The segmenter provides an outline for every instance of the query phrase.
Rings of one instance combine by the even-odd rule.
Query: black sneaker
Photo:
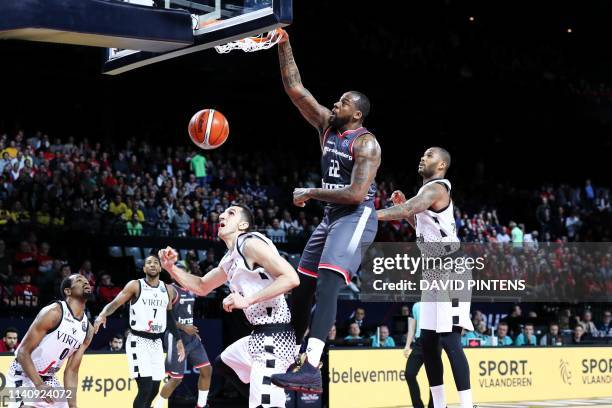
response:
[[[302,393],[315,394],[320,394],[323,392],[321,371],[319,367],[315,367],[311,365],[306,358],[302,365],[297,370],[283,374],[275,374],[271,376],[271,382],[277,386],[285,389]]]

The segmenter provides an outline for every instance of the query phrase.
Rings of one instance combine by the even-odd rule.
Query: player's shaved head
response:
[[[354,103],[357,108],[362,114],[362,122],[368,116],[370,112],[371,106],[369,99],[366,95],[358,91],[349,91],[352,97]]]
[[[80,275],[77,274],[72,274],[62,280],[60,287],[61,295],[62,293],[64,300],[67,296],[66,292],[65,294],[65,289],[71,289],[71,288],[73,284],[73,279]]]
[[[440,158],[440,160],[446,163],[446,171],[450,168],[451,162],[451,156],[449,152],[445,149],[441,147],[432,147],[431,149],[435,150],[436,154],[437,153]]]

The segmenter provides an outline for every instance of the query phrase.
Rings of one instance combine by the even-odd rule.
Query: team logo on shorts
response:
[[[85,333],[87,331],[88,325],[88,323],[85,319],[82,323],[82,329]]]

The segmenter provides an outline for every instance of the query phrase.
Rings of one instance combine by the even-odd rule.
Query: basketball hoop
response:
[[[256,36],[249,37],[239,40],[230,42],[226,44],[217,46],[214,47],[217,52],[221,54],[228,53],[233,50],[239,49],[245,52],[253,52],[270,48],[276,45],[282,38],[281,33],[279,29],[275,29],[265,34],[263,33]]]

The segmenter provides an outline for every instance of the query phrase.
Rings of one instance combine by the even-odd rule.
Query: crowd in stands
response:
[[[535,311],[531,311],[524,317],[520,305],[514,305],[508,315],[503,315],[498,322],[489,322],[486,315],[478,310],[472,310],[472,321],[475,331],[465,331],[462,337],[463,347],[506,346],[548,346],[604,344],[612,341],[612,312],[609,308],[597,311],[598,317],[595,322],[591,308],[585,308],[581,311],[576,308],[567,307],[556,309],[542,307],[542,317]],[[391,325],[392,330],[385,324],[374,326],[366,318],[366,310],[362,307],[356,308],[349,319],[339,325],[334,325],[327,336],[328,344],[336,347],[349,346],[394,347],[406,344],[407,332],[407,319],[412,317],[408,305],[404,305],[393,321],[405,323]]]
[[[49,136],[41,132],[28,136],[21,131],[10,137],[4,133],[0,138],[0,230],[6,232],[21,231],[25,227],[65,229],[86,233],[107,233],[137,236],[145,235],[189,237],[216,240],[220,213],[233,202],[238,201],[250,206],[254,210],[256,228],[281,243],[296,240],[304,241],[318,223],[317,216],[301,211],[291,213],[285,192],[298,185],[314,186],[315,174],[307,170],[301,175],[296,171],[280,180],[269,181],[277,169],[257,157],[214,153],[205,157],[200,151],[169,147],[164,151],[145,142],[128,141],[122,150],[106,149],[99,143],[92,144],[86,139],[77,142],[71,137],[63,142],[59,139],[51,141]]]
[[[22,130],[12,134],[0,135],[0,230],[13,240],[0,243],[0,297],[2,305],[37,308],[40,288],[53,284],[77,267],[72,259],[59,259],[48,243],[38,243],[34,233],[24,240],[24,232],[39,229],[58,229],[84,233],[194,237],[213,241],[218,240],[219,214],[233,202],[240,202],[252,207],[255,217],[255,228],[277,243],[297,242],[303,244],[320,221],[321,205],[316,203],[303,209],[292,206],[289,191],[296,186],[316,187],[319,179],[316,167],[300,166],[302,170],[286,171],[283,163],[275,163],[259,157],[229,152],[208,152],[180,147],[163,148],[132,138],[120,149],[71,137],[63,141],[41,132],[26,135]],[[516,246],[551,242],[562,243],[580,241],[591,237],[590,231],[612,225],[612,213],[608,186],[595,186],[588,179],[583,186],[547,185],[531,193],[532,212],[537,223],[527,228],[525,222],[501,219],[504,215],[492,207],[468,213],[457,202],[455,220],[459,235],[463,242],[506,243]],[[609,254],[587,261],[590,272],[577,279],[575,261],[581,258],[570,253],[546,260],[547,268],[531,271],[530,282],[547,282],[553,272],[565,267],[567,273],[559,276],[571,291],[578,281],[588,287],[579,293],[611,293],[612,260]],[[405,220],[380,224],[377,241],[414,241],[414,231]],[[97,282],[104,282],[98,297],[102,301],[108,301],[116,293],[111,275],[99,270],[94,273],[88,260],[80,268],[94,286]],[[376,208],[387,206],[394,186],[381,180],[375,199]],[[505,268],[514,276],[513,270],[523,270],[521,266],[543,264],[529,261],[527,252],[506,261]],[[199,272],[204,274],[215,262],[215,253]],[[605,239],[609,230],[604,229],[597,235]],[[606,222],[591,222],[593,215]],[[50,292],[45,290],[42,301]]]
[[[593,319],[593,312],[589,309],[582,310],[581,314],[576,314],[572,308],[563,308],[545,317],[540,316],[534,311],[530,311],[528,316],[523,316],[521,306],[515,305],[508,316],[502,319],[496,327],[487,324],[486,316],[478,311],[473,314],[473,323],[475,330],[464,334],[462,339],[464,346],[537,346],[587,345],[597,343],[604,343],[612,337],[612,311],[608,309],[603,310],[597,323]]]
[[[91,144],[86,138],[77,142],[71,136],[65,143],[57,137],[52,143],[48,135],[38,132],[29,137],[19,130],[14,136],[0,135],[0,231],[16,231],[24,227],[55,228],[88,233],[101,232],[131,235],[185,236],[216,240],[219,214],[232,202],[239,201],[253,208],[257,230],[266,234],[275,242],[304,242],[320,221],[320,204],[301,209],[291,206],[289,191],[296,186],[317,186],[319,177],[315,168],[292,172],[291,177],[283,175],[279,181],[271,178],[273,174],[287,174],[261,158],[219,153],[204,154],[200,151],[169,147],[164,151],[143,141],[129,140],[123,149],[104,148],[100,143]],[[527,228],[524,222],[504,221],[495,209],[469,212],[456,208],[456,223],[461,240],[468,242],[569,242],[582,240],[585,230],[608,227],[612,222],[609,186],[593,186],[588,179],[584,187],[563,185],[543,187],[532,195],[540,201],[533,209],[538,224]],[[409,241],[414,239],[414,234],[408,223],[399,221],[381,225],[378,241]],[[381,181],[374,201],[377,208],[387,206],[393,186]],[[604,224],[586,221],[594,212],[605,218]]]

